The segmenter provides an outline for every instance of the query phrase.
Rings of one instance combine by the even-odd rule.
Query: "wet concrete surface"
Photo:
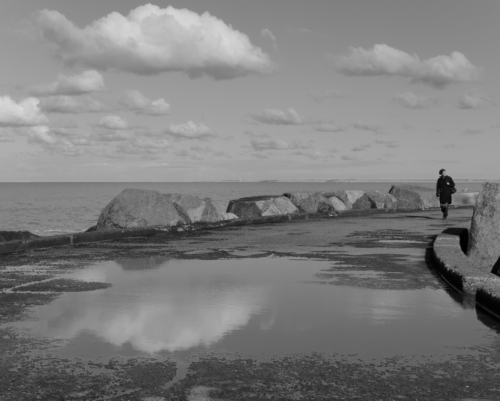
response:
[[[429,247],[434,237],[447,227],[469,226],[472,209],[450,210],[450,218],[443,222],[439,212],[430,211],[280,224],[236,227],[187,233],[169,234],[34,251],[0,256],[0,400],[76,400],[99,399],[124,400],[254,400],[337,399],[500,400],[499,370],[500,358],[499,326],[494,320],[474,309],[474,304],[451,290],[435,273],[430,260]],[[371,360],[359,358],[353,353],[291,353],[266,359],[252,355],[206,351],[189,358],[185,365],[166,355],[109,357],[106,362],[62,357],[56,351],[62,347],[61,340],[31,336],[16,328],[15,324],[33,313],[34,309],[54,301],[62,294],[75,291],[99,291],[107,283],[74,280],[72,274],[96,264],[120,260],[146,259],[160,262],[166,260],[256,260],[268,257],[305,259],[330,262],[328,267],[311,276],[311,282],[326,285],[333,291],[337,286],[378,290],[412,291],[445,288],[450,298],[460,307],[474,312],[489,341],[481,344],[473,344],[436,355],[399,355]]]

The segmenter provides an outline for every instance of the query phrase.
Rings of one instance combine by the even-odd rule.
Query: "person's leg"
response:
[[[447,203],[445,203],[441,205],[441,209],[443,213],[443,219],[446,219],[448,215],[448,208],[449,204]]]

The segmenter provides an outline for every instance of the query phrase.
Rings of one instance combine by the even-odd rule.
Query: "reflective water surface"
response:
[[[35,335],[68,340],[59,352],[62,356],[87,358],[167,353],[183,358],[197,352],[206,350],[268,356],[289,353],[315,352],[349,354],[364,359],[402,355],[435,355],[461,352],[460,347],[487,345],[497,337],[496,332],[481,322],[475,309],[466,309],[443,289],[399,290],[370,289],[335,285],[323,285],[312,280],[316,274],[331,266],[332,262],[306,259],[272,258],[213,260],[174,260],[161,257],[133,259],[101,263],[70,275],[83,280],[110,282],[112,287],[102,290],[79,293],[66,293],[50,304],[34,309],[33,318],[15,325]],[[481,316],[482,322],[489,318]]]

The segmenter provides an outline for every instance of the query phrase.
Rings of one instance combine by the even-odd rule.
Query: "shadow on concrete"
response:
[[[445,234],[458,236],[460,239],[460,246],[465,255],[465,253],[467,253],[469,234],[467,228],[453,227],[451,227],[446,229],[442,232]]]

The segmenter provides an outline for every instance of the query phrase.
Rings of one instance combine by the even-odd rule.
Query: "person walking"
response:
[[[448,208],[452,201],[452,194],[456,192],[455,184],[452,178],[448,176],[445,169],[441,169],[439,172],[440,176],[437,181],[436,188],[436,197],[439,199],[440,203],[441,210],[443,214],[443,219],[446,219],[448,215]]]

